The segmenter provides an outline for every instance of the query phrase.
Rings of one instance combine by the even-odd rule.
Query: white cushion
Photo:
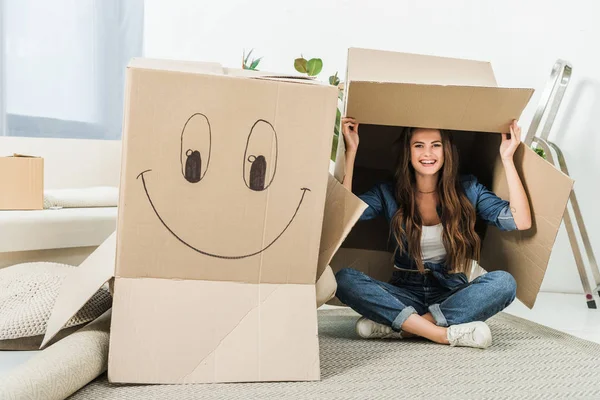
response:
[[[96,207],[116,207],[118,204],[119,191],[117,187],[91,187],[87,188],[64,189],[44,190],[44,209],[55,208],[73,208]]]
[[[65,208],[57,210],[11,211],[0,211],[0,253],[9,252],[92,246],[98,246],[116,229],[117,207],[97,207],[95,208]]]
[[[39,336],[45,333],[48,320],[65,277],[76,267],[63,264],[43,262],[34,262],[14,265],[0,270],[0,341]],[[84,306],[79,312],[68,321],[64,328],[68,328],[84,324],[97,318],[111,307],[112,299],[108,289],[108,285],[104,285]]]

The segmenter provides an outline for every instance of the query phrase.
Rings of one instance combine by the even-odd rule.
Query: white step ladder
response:
[[[554,66],[527,134],[524,140],[525,144],[533,148],[539,147],[543,149],[548,160],[564,173],[569,174],[563,154],[559,147],[548,139],[549,134],[571,77],[572,67],[570,63],[559,59]],[[575,194],[574,189],[570,194],[569,201],[575,218],[576,226],[582,241],[596,285],[595,289],[591,289],[582,254],[569,208],[565,210],[563,221],[566,228],[585,295],[588,308],[597,309],[593,295],[593,291],[600,295],[600,273]],[[545,122],[540,130],[540,125],[545,117]]]

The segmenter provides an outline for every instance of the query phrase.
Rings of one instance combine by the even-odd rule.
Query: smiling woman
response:
[[[445,227],[441,247],[446,249],[448,264],[454,272],[466,273],[471,265],[471,260],[479,260],[480,240],[475,231],[476,211],[465,194],[456,184],[458,176],[458,152],[453,142],[451,134],[441,129],[407,129],[400,138],[398,161],[396,172],[396,185],[395,194],[399,204],[404,204],[393,217],[391,222],[392,230],[401,252],[406,251],[410,254],[422,254],[421,241],[422,226],[433,226],[443,222]],[[415,263],[420,272],[424,272],[425,268],[421,257],[415,257]]]
[[[418,129],[413,133],[410,144],[412,165],[415,171],[425,176],[437,173],[444,163],[444,154],[441,137],[441,131],[433,129]],[[423,193],[430,193],[434,191],[427,192],[423,192],[421,187],[418,192]]]
[[[520,142],[520,129],[514,120],[510,136],[505,134],[499,150],[505,169],[510,191],[510,203],[489,191],[472,175],[462,176],[458,173],[458,152],[451,133],[440,129],[405,128],[398,139],[399,150],[393,182],[381,183],[359,197],[369,206],[360,219],[366,220],[385,215],[395,239],[394,274],[390,282],[380,282],[354,269],[344,268],[337,273],[338,298],[363,316],[356,325],[357,332],[364,338],[396,338],[421,336],[438,343],[481,348],[489,347],[492,342],[491,333],[484,321],[509,305],[515,299],[516,287],[514,278],[505,271],[494,271],[468,282],[467,276],[474,260],[479,261],[481,240],[475,230],[477,216],[502,230],[528,229],[531,223],[528,201],[512,158]],[[350,117],[342,120],[346,149],[346,175],[342,184],[351,191],[355,156],[359,143],[358,122]]]

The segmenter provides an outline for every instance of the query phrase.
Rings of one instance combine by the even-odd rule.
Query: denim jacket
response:
[[[476,210],[477,216],[489,224],[495,226],[503,231],[509,231],[517,229],[508,201],[502,199],[478,182],[474,175],[461,175],[459,179],[467,197]],[[359,220],[368,220],[383,215],[389,224],[398,209],[394,194],[394,185],[391,181],[377,185],[367,192],[359,196],[368,206]],[[416,269],[416,264],[407,253],[401,253],[398,249],[394,256],[395,266],[405,269]],[[447,269],[444,264],[425,263],[425,267],[431,270],[435,276],[439,273],[448,278]],[[447,282],[451,286],[466,282],[465,274],[454,274],[461,282]],[[440,207],[437,214],[441,212]]]

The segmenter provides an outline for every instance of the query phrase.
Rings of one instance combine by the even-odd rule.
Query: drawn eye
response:
[[[208,169],[211,155],[211,147],[212,141],[210,124],[208,119],[204,114],[196,113],[191,116],[186,122],[183,128],[181,138],[180,157],[181,169],[183,177],[190,183],[197,183],[204,177]]]
[[[244,180],[248,188],[254,191],[262,191],[268,188],[273,181],[275,176],[278,156],[278,149],[277,136],[274,127],[268,122],[264,120],[258,120],[253,126],[247,140],[246,150],[244,156],[244,166],[243,168]]]

